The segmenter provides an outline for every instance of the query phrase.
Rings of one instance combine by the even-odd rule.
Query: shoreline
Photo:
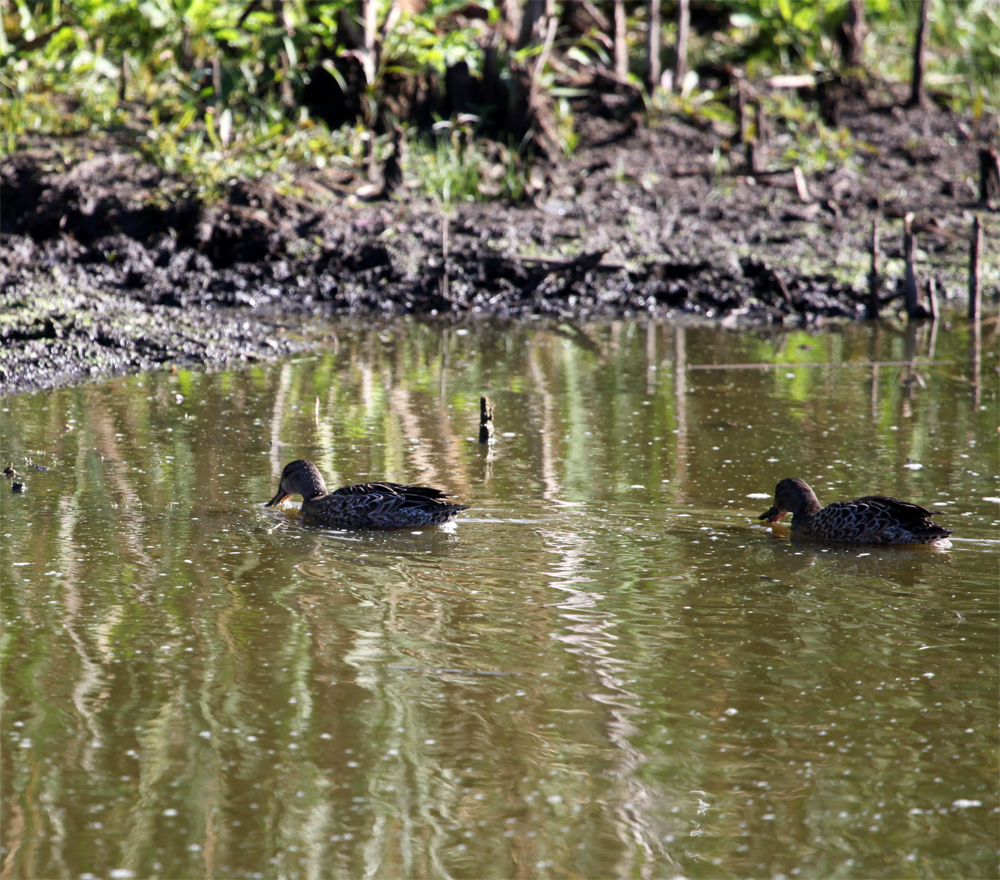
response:
[[[918,285],[935,287],[942,311],[955,309],[967,296],[969,232],[974,215],[983,223],[983,306],[991,311],[1000,295],[999,216],[978,204],[974,184],[978,151],[997,138],[988,118],[973,121],[936,107],[896,112],[858,102],[843,111],[843,124],[858,143],[868,144],[847,162],[804,178],[774,148],[767,174],[721,173],[711,163],[722,136],[671,117],[638,127],[633,120],[581,119],[581,146],[557,163],[535,163],[539,184],[528,203],[470,202],[442,205],[403,185],[389,197],[365,202],[362,172],[346,187],[316,168],[295,168],[287,180],[232,181],[223,201],[201,202],[187,182],[142,160],[124,136],[37,140],[6,156],[0,164],[3,209],[0,234],[0,395],[156,367],[166,363],[217,363],[274,358],[310,347],[309,336],[287,331],[292,323],[345,316],[386,319],[411,315],[455,321],[537,317],[577,321],[626,317],[715,323],[727,328],[814,326],[866,316],[872,224],[879,222],[882,314],[890,317],[904,307],[904,216],[911,215],[916,244]]]

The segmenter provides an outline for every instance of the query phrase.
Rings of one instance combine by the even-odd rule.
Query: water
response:
[[[335,328],[327,353],[228,373],[165,372],[3,399],[0,454],[26,476],[23,496],[2,487],[2,877],[984,877],[997,875],[998,469],[997,324],[986,325],[980,349],[959,320],[953,330],[853,327],[823,334],[729,332],[634,323],[446,329],[415,324]],[[805,545],[757,521],[780,477],[804,476],[825,503],[879,491],[933,506],[956,535],[945,550]],[[381,478],[436,484],[473,506],[450,528],[379,533],[323,531],[302,521],[293,505],[266,510],[284,463],[312,458],[332,485]],[[497,441],[489,451],[477,443],[479,394],[495,400]]]

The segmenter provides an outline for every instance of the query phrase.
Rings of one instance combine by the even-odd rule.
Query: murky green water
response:
[[[324,355],[215,375],[181,370],[2,400],[0,455],[27,475],[24,496],[2,488],[2,877],[956,877],[996,877],[998,853],[998,435],[997,324],[985,327],[980,357],[959,321],[954,330],[853,328],[824,335],[732,333],[657,325],[341,328]],[[310,457],[333,484],[380,478],[437,484],[474,506],[449,529],[382,533],[329,532],[306,525],[292,507],[264,509],[284,462]],[[881,491],[934,506],[956,534],[947,550],[804,545],[757,523],[778,478],[804,476],[825,502]],[[478,396],[496,401],[497,442],[490,452],[477,444]]]

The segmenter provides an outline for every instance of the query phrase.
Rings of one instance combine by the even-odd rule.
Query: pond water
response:
[[[2,483],[2,877],[693,877],[996,877],[998,845],[998,366],[996,322],[984,326],[980,345],[959,319],[953,328],[857,326],[826,332],[736,332],[648,323],[334,326],[322,354],[221,373],[182,369],[3,399],[0,454],[24,475],[24,495]],[[294,504],[265,509],[285,462],[309,457],[332,485],[376,479],[431,483],[472,506],[452,527],[388,532],[325,531],[302,520]],[[825,503],[880,492],[932,506],[955,535],[943,550],[824,545],[791,540],[786,527],[759,523],[778,479],[801,475]],[[477,443],[480,394],[495,401],[496,443]]]

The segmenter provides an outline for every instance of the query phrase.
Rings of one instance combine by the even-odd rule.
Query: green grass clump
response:
[[[434,137],[419,136],[409,146],[404,164],[404,175],[414,187],[444,206],[463,201],[482,201],[499,198],[515,201],[523,199],[525,192],[523,161],[514,150],[495,143],[475,139],[466,126],[439,125]]]

